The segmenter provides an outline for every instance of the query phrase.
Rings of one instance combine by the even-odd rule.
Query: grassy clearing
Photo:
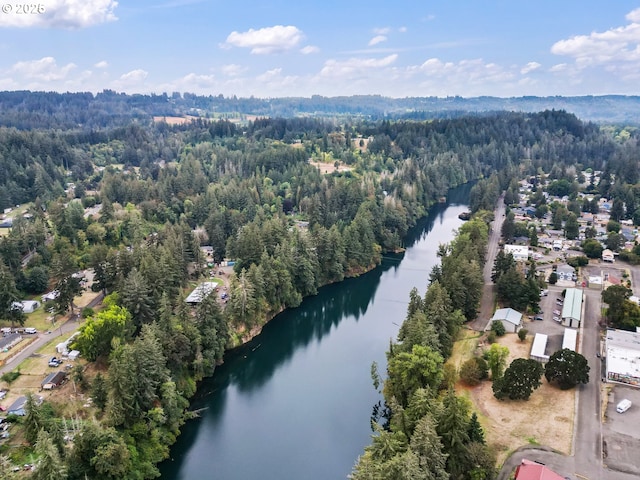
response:
[[[457,340],[454,344],[452,353],[446,363],[455,366],[456,370],[459,370],[462,364],[467,360],[473,356],[478,344],[479,340],[482,335],[478,332],[472,330],[465,329],[461,330]]]

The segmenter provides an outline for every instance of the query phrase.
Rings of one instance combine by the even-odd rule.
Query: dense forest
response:
[[[560,180],[571,177],[574,166],[607,172],[598,186],[603,197],[619,191],[636,198],[637,166],[637,132],[632,129],[603,129],[560,110],[535,113],[498,113],[449,119],[380,121],[297,118],[259,118],[244,124],[226,119],[201,119],[178,125],[150,121],[148,106],[165,97],[123,96],[108,91],[94,98],[87,94],[0,94],[3,103],[0,136],[0,209],[27,204],[26,215],[15,218],[10,232],[0,237],[0,319],[20,323],[26,319],[10,307],[14,301],[55,288],[59,293],[52,307],[59,316],[73,310],[79,286],[74,273],[88,267],[95,271],[94,289],[107,294],[100,309],[87,312],[75,344],[85,358],[94,362],[91,372],[77,371],[79,388],[93,398],[93,406],[84,412],[71,446],[60,439],[63,407],[55,404],[31,405],[23,422],[30,448],[64,478],[154,478],[187,416],[186,408],[199,380],[212,374],[226,350],[246,340],[278,312],[298,305],[321,286],[375,268],[384,252],[401,250],[406,232],[449,188],[480,178],[471,199],[474,210],[491,210],[499,193],[510,188],[513,180],[544,171]],[[364,472],[407,461],[420,467],[425,450],[439,435],[442,454],[436,468],[461,479],[473,457],[457,455],[460,438],[446,438],[449,421],[467,422],[458,432],[466,449],[485,462],[484,445],[469,435],[473,419],[452,393],[437,406],[438,391],[448,388],[439,366],[449,352],[459,324],[476,316],[486,225],[480,220],[468,223],[452,245],[441,248],[442,266],[432,272],[431,285],[423,300],[413,294],[410,310],[398,344],[389,352],[389,377],[384,387],[390,413],[379,439],[399,447],[382,455],[368,450],[358,468],[358,478],[379,478]],[[194,308],[183,302],[193,283],[209,277],[208,261],[216,264],[227,259],[235,261],[226,305],[211,296]],[[438,372],[407,375],[418,363]],[[214,258],[206,260],[200,246],[210,246]],[[316,165],[324,165],[329,172],[323,175]]]

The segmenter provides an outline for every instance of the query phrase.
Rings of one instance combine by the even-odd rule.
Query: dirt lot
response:
[[[485,432],[487,442],[495,447],[498,455],[498,464],[502,464],[510,452],[521,446],[529,444],[547,446],[570,455],[573,433],[575,402],[574,390],[562,391],[549,385],[543,377],[542,386],[533,393],[528,401],[499,401],[493,396],[492,383],[488,380],[476,387],[460,387],[460,392],[466,391],[479,416]],[[520,342],[516,334],[508,334],[498,339],[499,343],[508,347],[510,354],[507,365],[515,358],[528,358],[533,336],[529,336],[525,342]]]
[[[312,162],[308,162],[313,166],[319,169],[322,174],[327,174],[332,173],[336,171],[339,172],[344,172],[349,171],[352,169],[344,165],[339,165],[337,170],[333,163]]]

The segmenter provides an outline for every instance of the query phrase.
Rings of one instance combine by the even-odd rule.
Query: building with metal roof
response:
[[[576,352],[577,340],[577,330],[569,328],[565,328],[563,338],[562,349],[569,349]]]
[[[547,334],[536,333],[534,339],[531,350],[530,355],[530,359],[536,360],[542,363],[546,363],[549,359],[549,355],[545,354],[548,338]]]
[[[509,308],[497,309],[491,320],[491,323],[499,321],[504,325],[506,331],[511,333],[516,332],[520,328],[522,321],[522,314],[514,309]]]
[[[196,304],[200,303],[212,292],[217,288],[218,284],[214,282],[202,282],[189,294],[185,300],[186,303],[192,304]]]
[[[561,315],[562,324],[567,327],[579,328],[581,323],[583,302],[583,290],[576,288],[568,288],[566,290],[563,307]]]

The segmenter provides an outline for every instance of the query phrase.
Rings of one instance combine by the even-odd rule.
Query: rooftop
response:
[[[492,318],[492,322],[498,320],[503,320],[511,323],[515,325],[521,325],[522,314],[514,309],[508,308],[501,309],[497,309]]]
[[[566,291],[562,313],[562,318],[572,318],[581,321],[582,305],[582,301],[583,293],[581,289],[573,288],[567,288]]]
[[[203,282],[194,289],[188,296],[185,300],[186,303],[199,303],[203,301],[212,291],[214,291],[218,284],[214,282]]]

